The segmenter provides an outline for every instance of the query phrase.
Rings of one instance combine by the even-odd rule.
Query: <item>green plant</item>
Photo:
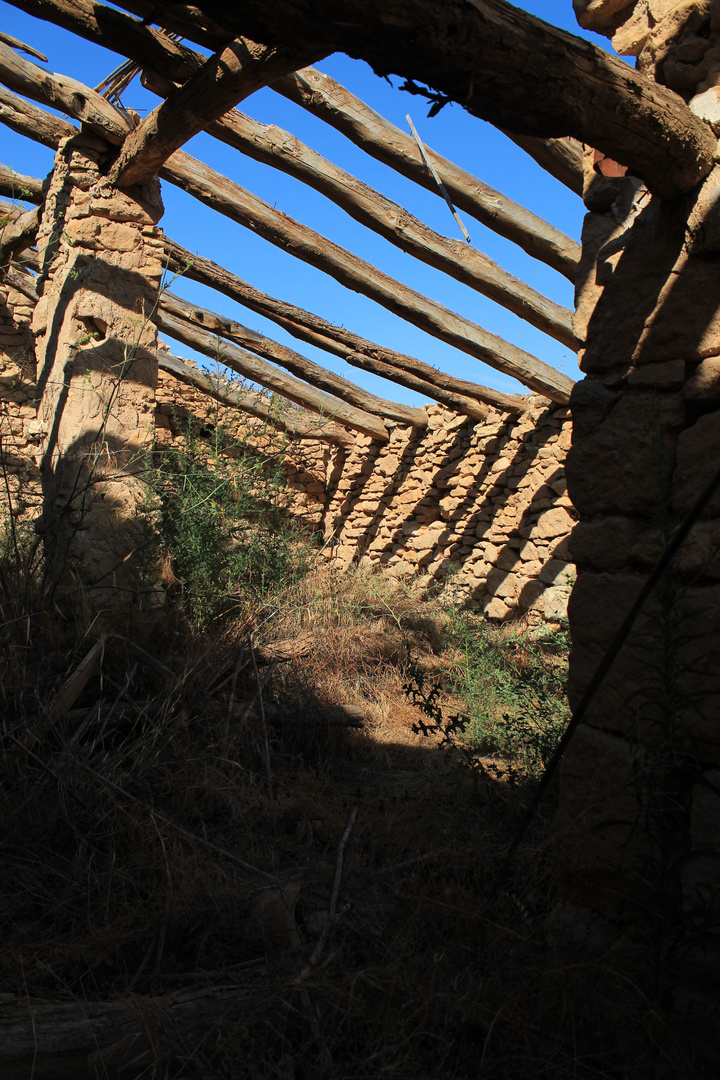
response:
[[[264,452],[245,439],[234,437],[218,423],[213,425],[188,419],[177,445],[154,452],[154,462],[146,478],[158,506],[166,582],[172,595],[179,599],[192,622],[201,627],[245,598],[266,599],[277,590],[288,586],[306,570],[310,561],[310,548],[299,527],[288,515],[288,499],[282,467],[285,443],[279,438]],[[198,434],[198,428],[206,433],[205,439]]]
[[[465,736],[474,749],[501,757],[508,763],[511,783],[525,776],[535,778],[540,774],[555,748],[569,717],[565,689],[569,644],[567,630],[561,630],[534,637],[526,631],[493,627],[486,621],[460,609],[452,609],[451,614],[451,638],[458,657],[451,674],[454,689],[464,701],[470,717]]]

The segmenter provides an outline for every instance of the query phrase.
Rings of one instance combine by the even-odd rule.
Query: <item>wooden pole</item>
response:
[[[404,406],[381,398],[362,389],[351,382],[323,368],[291,349],[229,318],[185,302],[170,292],[165,290],[160,300],[160,310],[195,327],[218,335],[253,352],[266,359],[278,364],[310,385],[327,392],[364,411],[405,425],[423,427],[427,426],[427,415],[423,409]]]
[[[276,81],[272,88],[344,134],[361,149],[430,191],[435,191],[435,185],[412,138],[385,119],[329,76],[309,67]],[[455,206],[474,217],[484,225],[515,243],[532,256],[557,270],[573,281],[580,255],[580,245],[540,218],[425,145],[429,159],[438,172]]]
[[[0,162],[0,195],[12,199],[20,199],[38,204],[44,201],[43,181],[38,178],[19,174]]]
[[[175,317],[159,307],[154,313],[154,320],[160,331],[207,356],[211,359],[230,368],[237,373],[314,412],[360,431],[374,439],[384,442],[389,440],[388,430],[379,418],[314,389],[297,379],[280,371],[265,361],[236,346],[223,341],[216,335]]]
[[[393,372],[392,379],[416,389],[416,384],[404,383],[400,376],[404,373],[423,382],[426,386],[419,392],[448,404],[447,393],[487,403],[501,410],[520,412],[526,407],[522,399],[446,374],[413,357],[388,349],[292,304],[269,296],[217,264],[192,253],[166,236],[165,251],[169,269],[213,288],[275,322],[300,340],[324,349],[366,370],[376,372],[375,361]]]
[[[572,313],[507,272],[479,251],[460,241],[440,235],[406,210],[312,150],[289,133],[273,126],[265,125],[234,110],[205,127],[210,134],[253,158],[291,175],[324,194],[358,221],[423,262],[433,266],[490,298],[575,351],[578,345],[572,327]],[[144,78],[144,83],[159,94],[167,89],[155,79]]]
[[[411,323],[523,383],[532,389],[558,402],[567,403],[573,383],[570,379],[542,361],[390,277],[361,259],[273,208],[256,196],[182,151],[177,151],[166,163],[161,172],[162,176],[205,203],[306,262],[328,273],[345,286],[362,293]]]
[[[568,402],[573,382],[549,365],[381,272],[368,263],[274,208],[232,181],[182,151],[176,151],[163,166],[160,175],[205,203],[303,260],[328,273],[342,284],[369,297],[413,324],[523,383],[535,391],[564,404]],[[27,72],[28,62],[22,61],[25,66],[23,78],[28,92],[41,101],[53,96],[54,89],[46,90],[42,76],[31,80]],[[103,120],[100,110],[95,110],[92,115],[98,124]],[[100,96],[86,87],[86,99]],[[85,102],[82,107],[85,112],[89,106]]]
[[[310,52],[307,46],[301,50],[286,46],[268,47],[239,36],[208,59],[196,73],[180,87],[172,91],[167,100],[150,113],[124,143],[121,154],[110,173],[110,181],[122,187],[139,184],[156,174],[170,155],[187,141],[259,88],[303,64]]]
[[[157,354],[159,368],[177,379],[222,403],[245,411],[300,439],[324,440],[337,445],[352,445],[354,438],[345,428],[324,419],[312,421],[293,415],[293,410],[280,410],[260,394],[236,389],[227,380],[192,366],[185,361],[161,350]]]

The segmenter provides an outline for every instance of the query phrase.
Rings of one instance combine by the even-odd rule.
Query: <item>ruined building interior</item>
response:
[[[68,56],[57,74],[35,47],[0,30],[0,120],[9,130],[52,149],[55,164],[47,177],[26,175],[15,160],[0,164],[0,428],[7,521],[31,523],[44,544],[45,578],[61,598],[81,577],[90,608],[123,622],[142,530],[144,455],[179,438],[185,419],[210,414],[251,433],[280,432],[290,448],[285,465],[294,515],[312,529],[326,564],[340,572],[355,564],[469,604],[495,624],[559,625],[568,619],[572,641],[567,697],[574,716],[560,762],[553,849],[568,913],[605,934],[621,925],[628,829],[642,795],[627,782],[637,769],[639,743],[652,737],[655,705],[623,636],[646,634],[673,609],[684,689],[671,708],[678,789],[673,851],[683,857],[679,895],[717,895],[720,808],[720,738],[715,701],[720,643],[720,334],[718,144],[720,129],[720,1],[704,0],[567,0],[580,27],[604,38],[606,50],[499,0],[334,0],[160,5],[130,0],[113,7],[85,0],[12,0],[17,8],[126,59],[106,85],[91,89]],[[170,185],[255,234],[473,361],[479,382],[458,376],[287,301],[222,265],[164,233],[162,193]],[[452,103],[495,126],[585,209],[580,243],[383,117],[315,65],[337,52],[368,62],[377,77],[398,77],[436,109]],[[402,251],[515,315],[578,360],[572,376],[420,292],[326,237],[186,152],[183,145],[202,132],[242,155],[295,178]],[[62,1044],[57,1012],[32,1011],[9,993],[7,1076],[151,1075],[147,1047],[139,1067],[106,1017],[108,1038],[69,1025]],[[295,104],[369,155],[448,203],[444,235],[287,132],[244,115],[241,102],[265,86]],[[574,311],[509,273],[456,231],[478,222],[574,286]],[[180,297],[172,275],[216,291],[223,315]],[[122,103],[133,77],[161,102],[142,117]],[[210,1022],[184,998],[162,1006],[191,1026]],[[292,335],[292,347],[244,325],[258,315]],[[717,971],[717,938],[692,956],[693,970]],[[483,369],[514,381],[509,392],[483,385]],[[678,531],[670,588],[662,554]],[[303,346],[333,356],[333,369],[303,354]],[[54,1072],[53,1055],[61,1044],[68,1071]],[[374,392],[352,379],[360,371],[375,376]],[[333,1071],[326,1061],[316,1076],[362,1075]],[[289,1066],[266,1076],[308,1075]]]

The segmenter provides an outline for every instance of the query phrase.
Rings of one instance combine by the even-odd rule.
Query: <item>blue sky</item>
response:
[[[506,391],[523,391],[514,381],[427,334],[233,222],[227,220],[173,186],[163,182],[165,214],[161,224],[167,233],[187,248],[221,264],[263,291],[301,306],[384,345],[415,356],[454,375]],[[269,202],[410,286],[576,378],[576,356],[560,344],[463,284],[420,262],[357,223],[335,205],[300,182],[246,158],[203,133],[184,146],[186,150]],[[497,130],[453,104],[428,120],[426,103],[397,89],[402,79],[392,79],[393,86],[374,75],[368,65],[337,53],[317,65],[399,127],[407,130],[405,115],[409,112],[424,142],[578,240],[584,211],[581,200],[549,175]],[[285,128],[323,155],[399,203],[443,235],[459,237],[458,229],[443,201],[365,154],[339,133],[267,88],[241,103],[240,109],[261,121]],[[95,86],[124,59],[35,18],[0,0],[0,28],[47,54],[49,68]],[[329,354],[299,342],[277,326],[213,291],[180,278],[172,287],[180,296],[233,318],[288,345],[381,396],[411,404],[424,403],[417,393],[348,366]],[[558,302],[572,308],[572,286],[565,278],[463,214],[473,244],[504,268]],[[52,168],[53,152],[0,126],[0,161],[21,173],[43,176]],[[527,0],[519,7],[611,50],[609,41],[578,29],[570,0]],[[123,97],[124,104],[144,115],[159,102],[135,81]],[[205,361],[171,340],[174,353]]]

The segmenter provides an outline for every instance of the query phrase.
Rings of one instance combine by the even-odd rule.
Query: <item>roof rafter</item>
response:
[[[273,82],[272,89],[321,119],[342,133],[363,150],[433,193],[437,193],[435,182],[425,166],[414,139],[388,121],[331,77],[309,66]],[[518,245],[530,255],[544,262],[573,281],[580,255],[580,245],[539,217],[425,145],[429,157],[439,173],[455,205],[485,225]]]
[[[153,176],[172,153],[243,99],[275,79],[303,65],[310,53],[318,54],[318,50],[294,48],[285,46],[271,47],[260,45],[245,37],[238,37],[207,59],[201,68],[179,88],[173,90],[165,101],[150,113],[125,141],[120,156],[110,172],[110,180],[121,187],[139,184]]]
[[[575,351],[579,347],[572,328],[572,313],[507,272],[477,249],[455,239],[450,239],[436,232],[406,210],[323,157],[283,129],[261,123],[234,109],[205,128],[211,135],[251,157],[295,177],[325,195],[358,221],[422,262],[435,267],[495,301]],[[155,78],[145,82],[156,92],[163,91]]]

